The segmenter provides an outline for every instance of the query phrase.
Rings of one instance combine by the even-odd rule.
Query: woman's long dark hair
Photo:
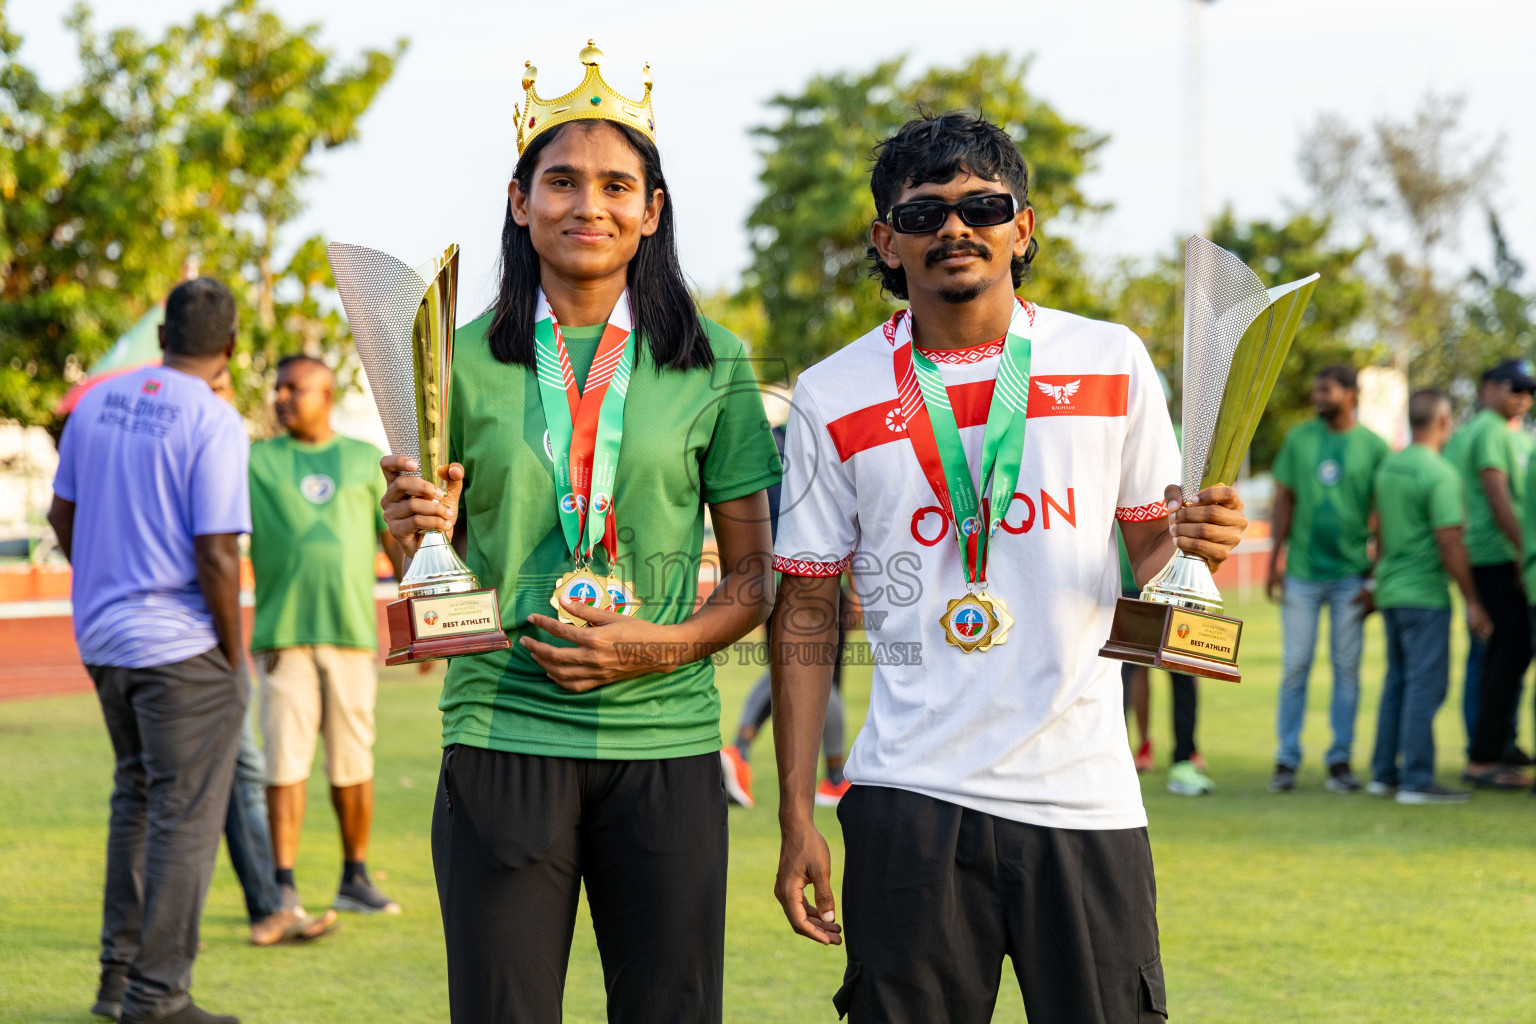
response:
[[[641,160],[647,197],[659,188],[667,195],[654,234],[642,237],[627,270],[634,331],[646,340],[657,368],[685,369],[713,366],[714,355],[698,310],[685,281],[677,256],[672,199],[662,173],[659,153],[651,140],[625,125],[603,121],[620,131]],[[487,334],[491,351],[499,361],[534,368],[534,329],[541,266],[528,229],[515,223],[509,198],[502,238],[499,293],[490,309],[495,312]],[[518,160],[514,173],[520,189],[526,194],[543,150],[572,125],[591,126],[595,118],[568,123],[535,138]]]

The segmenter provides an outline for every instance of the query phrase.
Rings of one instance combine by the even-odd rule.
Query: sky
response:
[[[1099,261],[1162,253],[1197,224],[1191,139],[1190,9],[1195,0],[1083,0],[1046,4],[1025,0],[966,8],[894,0],[878,3],[781,0],[767,6],[661,0],[629,5],[534,4],[464,0],[267,0],[292,24],[321,23],[321,40],[343,59],[409,36],[411,49],[361,125],[361,142],[318,157],[307,210],[286,238],[290,246],[310,234],[380,248],[415,266],[452,241],[461,245],[460,320],[474,316],[489,300],[508,177],[516,159],[513,111],[525,59],[538,66],[540,94],[552,97],[575,87],[582,74],[576,55],[590,35],[605,52],[604,77],[621,92],[639,96],[641,65],[651,62],[659,142],[672,193],[684,270],[704,290],[733,286],[750,258],[743,220],[760,195],[759,161],[749,129],[771,121],[770,97],[798,90],[811,75],[863,69],[904,53],[912,70],[961,63],[979,50],[1034,55],[1027,86],[1066,117],[1112,137],[1083,186],[1091,200],[1113,204],[1110,213],[1065,228]],[[1203,7],[1207,209],[1231,204],[1240,217],[1282,216],[1307,198],[1294,159],[1299,138],[1321,112],[1333,112],[1362,127],[1377,116],[1407,117],[1428,90],[1466,95],[1465,123],[1484,143],[1504,139],[1502,184],[1494,198],[1517,254],[1536,265],[1536,122],[1528,113],[1536,85],[1536,6],[1521,2],[1398,0],[1219,0]],[[53,88],[65,87],[79,71],[72,40],[62,25],[67,0],[12,0],[5,16],[26,41],[21,56]],[[152,36],[214,0],[94,0],[98,28],[131,25]],[[1461,243],[1464,260],[1487,264],[1486,236],[1474,217]]]

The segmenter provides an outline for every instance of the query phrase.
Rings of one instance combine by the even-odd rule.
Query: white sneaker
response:
[[[1385,798],[1392,797],[1397,791],[1397,786],[1372,779],[1365,787],[1368,795]]]
[[[1460,803],[1469,800],[1470,794],[1465,791],[1453,790],[1437,785],[1432,785],[1424,790],[1399,790],[1396,796],[1396,803],[1408,805]]]
[[[1171,767],[1166,787],[1169,792],[1186,796],[1199,796],[1208,794],[1214,791],[1216,785],[1202,769],[1191,761],[1181,761]]]

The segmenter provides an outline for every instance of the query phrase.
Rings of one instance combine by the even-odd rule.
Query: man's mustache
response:
[[[957,241],[948,243],[943,243],[929,250],[924,256],[925,266],[931,268],[939,261],[958,255],[975,255],[984,260],[990,260],[992,256],[991,250],[981,243],[968,241]]]

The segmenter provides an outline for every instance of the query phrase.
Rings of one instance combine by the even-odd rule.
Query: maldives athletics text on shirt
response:
[[[603,759],[659,759],[715,752],[720,748],[720,703],[710,659],[693,660],[670,672],[624,680],[579,694],[559,688],[516,640],[524,634],[561,647],[569,643],[528,625],[529,613],[553,615],[549,595],[573,562],[557,514],[551,451],[535,370],[495,360],[485,339],[490,313],[458,329],[452,385],[450,457],[466,467],[462,504],[468,523],[466,563],[482,587],[495,587],[512,648],[450,660],[441,700],[444,745],[457,743],[513,753]],[[781,460],[768,426],[756,374],[741,342],[718,325],[705,321],[716,365],[687,371],[658,369],[643,338],[635,338],[636,361],[626,398],[614,501],[620,564],[641,600],[638,617],[665,624],[681,622],[694,612],[702,554],[704,505],[745,497],[780,481]],[[583,386],[603,328],[563,327],[575,378]]]
[[[1116,523],[1164,518],[1164,489],[1180,480],[1180,458],[1159,380],[1142,341],[1125,328],[1027,304],[1033,353],[1027,426],[1017,491],[989,550],[987,590],[1006,599],[1017,624],[1007,643],[969,655],[946,643],[940,621],[949,600],[965,593],[963,565],[950,523],[919,466],[901,414],[893,368],[895,319],[800,374],[790,419],[775,566],[794,575],[853,574],[875,664],[869,716],[851,752],[846,775],[856,784],[898,787],[1006,818],[1052,827],[1098,829],[1139,827],[1147,822],[1124,728],[1119,664],[1099,657],[1121,588]],[[972,473],[976,473],[1003,339],[969,350],[928,353],[943,377]]]
[[[199,655],[218,646],[218,636],[199,584],[195,552],[196,536],[247,533],[250,529],[247,474],[248,442],[240,416],[211,390],[206,379],[157,364],[105,381],[86,393],[67,422],[60,442],[54,494],[76,505],[73,533],[73,617],[77,646],[84,664],[135,668],[170,664]]]

